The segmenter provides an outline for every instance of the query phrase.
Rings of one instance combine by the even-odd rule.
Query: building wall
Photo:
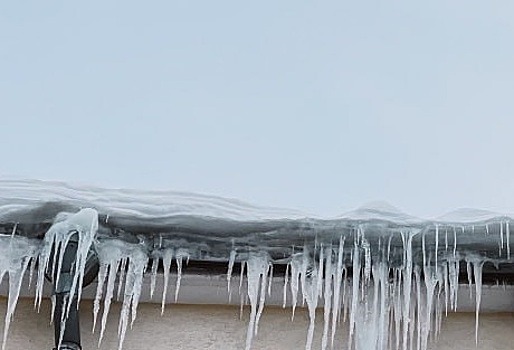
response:
[[[168,305],[162,317],[159,304],[140,304],[137,318],[132,330],[128,329],[124,345],[125,350],[155,349],[191,350],[218,349],[223,350],[244,349],[249,309],[245,307],[242,320],[239,319],[239,307],[229,306],[185,305]],[[500,350],[511,349],[514,343],[514,314],[482,314],[480,320],[479,345],[475,347],[475,319],[472,313],[452,313],[443,322],[442,331],[439,341],[431,346],[431,349],[449,350],[454,349]],[[291,322],[291,311],[276,307],[269,307],[264,310],[259,329],[259,334],[255,337],[252,349],[259,350],[293,350],[304,349],[308,317],[304,309],[298,310],[295,320]],[[8,337],[7,349],[43,350],[53,348],[53,329],[49,322],[50,306],[48,300],[44,300],[39,315],[33,308],[33,299],[20,299]],[[98,332],[91,334],[92,322],[92,301],[84,301],[81,306],[82,338],[84,350],[97,348]],[[115,303],[112,307],[104,340],[100,349],[117,349],[117,324],[119,312],[119,304]],[[318,313],[317,318],[315,343],[313,349],[319,349],[323,315]],[[1,299],[0,314],[5,314],[6,300]],[[337,338],[338,344],[345,343],[343,339]],[[346,347],[341,344],[338,349]]]

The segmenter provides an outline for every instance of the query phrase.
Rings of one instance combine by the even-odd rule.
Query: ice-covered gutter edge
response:
[[[20,289],[21,278],[30,260],[39,259],[37,285],[41,287],[49,254],[35,254],[39,244],[24,246],[22,234],[26,219],[40,218],[42,213],[60,243],[64,242],[71,229],[76,229],[87,244],[80,251],[83,257],[90,245],[99,253],[100,271],[94,306],[95,322],[103,303],[101,340],[112,297],[120,294],[124,300],[120,317],[120,350],[127,327],[136,317],[137,305],[144,292],[144,271],[150,272],[150,289],[155,291],[158,279],[156,260],[161,261],[167,272],[174,259],[180,272],[183,262],[194,256],[228,260],[228,272],[236,260],[247,265],[240,295],[248,299],[251,306],[246,349],[250,349],[265,304],[269,304],[276,280],[272,271],[278,258],[283,259],[289,269],[281,291],[291,292],[292,305],[308,305],[310,321],[305,350],[311,350],[316,313],[315,309],[324,305],[323,349],[327,348],[327,335],[338,329],[341,312],[348,313],[350,348],[353,343],[356,349],[386,349],[395,331],[397,343],[402,329],[402,345],[405,350],[416,335],[419,349],[426,349],[430,333],[438,333],[443,307],[456,311],[461,290],[458,281],[459,263],[465,262],[470,286],[465,288],[474,299],[477,316],[477,342],[478,338],[478,314],[481,308],[482,272],[485,262],[512,263],[510,251],[511,218],[495,216],[478,221],[419,221],[380,209],[366,209],[337,220],[291,219],[270,221],[266,214],[256,221],[236,221],[235,217],[248,218],[247,209],[224,202],[221,215],[213,219],[204,209],[220,214],[218,204],[202,197],[200,201],[180,203],[178,213],[170,206],[162,217],[162,203],[155,203],[155,197],[142,204],[132,197],[125,201],[127,207],[113,215],[102,212],[100,207],[87,201],[79,205],[74,199],[31,205],[31,196],[13,204],[9,198],[0,198],[0,219],[4,219],[2,273],[9,273],[9,305],[5,323],[10,321]],[[106,230],[105,240],[91,240],[90,232],[96,237],[93,227]],[[142,210],[151,205],[154,214],[144,215],[133,207],[134,199]],[[122,294],[115,284],[116,277],[126,276]],[[194,253],[194,246],[212,248],[207,256],[199,249]],[[129,240],[121,239],[118,230],[130,232]],[[19,254],[11,249],[13,242],[21,243]],[[164,303],[171,292],[178,300],[179,294],[168,289]],[[182,278],[178,272],[176,284],[178,289]],[[44,244],[42,252],[49,251],[49,245]],[[95,211],[100,215],[82,215]],[[199,207],[201,216],[193,215]],[[43,295],[37,291],[36,302]],[[471,283],[476,280],[475,293]],[[163,235],[160,229],[169,229]]]
[[[356,350],[375,348],[369,342],[387,342],[385,333],[395,329],[387,320],[393,307],[397,316],[402,311],[396,330],[403,321],[405,327],[416,327],[402,312],[416,313],[418,322],[418,341],[422,342],[421,350],[427,349],[429,334],[439,331],[444,301],[432,299],[444,295],[446,299],[446,310],[457,310],[459,294],[458,274],[460,261],[467,262],[467,279],[478,281],[473,294],[473,286],[467,287],[470,299],[474,297],[477,316],[477,342],[478,338],[478,313],[481,308],[482,270],[485,262],[492,259],[472,251],[473,241],[458,243],[458,228],[462,238],[470,237],[487,238],[495,257],[510,262],[510,222],[501,221],[491,224],[463,227],[448,227],[448,232],[437,225],[423,229],[393,226],[393,228],[374,223],[358,223],[353,227],[338,227],[329,235],[322,236],[312,235],[304,245],[285,249],[289,281],[282,280],[281,290],[292,300],[292,315],[296,306],[308,305],[310,323],[307,335],[306,350],[311,350],[316,310],[323,305],[325,317],[323,337],[326,350],[328,334],[339,328],[338,317],[338,309],[349,317],[350,339],[354,339]],[[156,292],[159,265],[154,262],[162,262],[165,272],[170,270],[171,262],[175,261],[178,272],[176,280],[162,285],[170,287],[161,302],[169,302],[170,291],[178,301],[182,267],[190,259],[190,250],[182,247],[183,241],[147,246],[143,241],[129,242],[111,237],[104,240],[89,240],[94,236],[98,221],[93,209],[83,209],[76,213],[63,213],[48,231],[43,244],[38,240],[17,235],[15,224],[11,236],[2,234],[0,248],[5,249],[0,257],[6,260],[0,266],[15,278],[9,278],[9,304],[15,305],[20,288],[18,275],[27,269],[28,257],[37,258],[45,263],[38,265],[36,303],[40,302],[42,294],[44,266],[47,266],[53,237],[63,243],[70,234],[77,231],[88,243],[81,249],[83,257],[91,244],[98,251],[100,265],[99,281],[94,304],[94,320],[100,323],[100,341],[103,336],[111,300],[122,297],[123,303],[120,319],[120,350],[128,326],[135,320],[138,304],[145,291],[144,272],[150,276],[150,290]],[[273,272],[276,260],[271,259],[266,246],[257,245],[250,249],[244,245],[237,247],[225,247],[230,253],[225,256],[228,262],[225,284],[230,291],[229,278],[236,261],[241,261],[246,269],[238,295],[251,305],[246,350],[251,349],[252,339],[257,333],[260,317],[272,294],[275,278]],[[124,278],[123,288],[116,288],[115,280]],[[373,336],[366,333],[375,326],[380,327]],[[10,320],[13,308],[9,307],[5,320]],[[164,274],[163,279],[172,279],[174,275]],[[371,299],[380,300],[385,304],[371,303]],[[413,250],[419,251],[418,257],[414,260]],[[418,246],[414,247],[414,239],[418,239]],[[403,288],[410,292],[401,294]],[[342,293],[343,299],[336,299]],[[343,301],[346,290],[347,299]]]

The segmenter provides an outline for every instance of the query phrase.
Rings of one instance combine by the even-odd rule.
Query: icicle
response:
[[[287,299],[287,286],[289,282],[289,278],[290,262],[286,265],[286,269],[284,277],[283,292],[283,301],[282,308],[284,308],[286,307]]]
[[[448,266],[449,262],[445,262],[443,266],[443,270],[442,274],[443,280],[443,285],[445,300],[445,316],[449,315],[448,314],[449,292],[450,293],[449,283],[448,276],[449,278]]]
[[[77,243],[76,263],[74,265],[73,276],[70,289],[70,295],[77,295],[77,305],[81,298],[84,273],[87,257],[98,229],[98,214],[95,209],[85,208],[74,214],[69,215],[52,225],[45,235],[43,247],[39,258],[38,277],[36,289],[36,298],[35,302],[39,311],[42,295],[42,290],[44,282],[44,275],[48,268],[50,260],[52,259],[52,276],[56,276],[55,284],[57,285],[59,281],[60,270],[65,249],[71,237],[76,235]],[[68,313],[72,303],[67,303],[66,308],[66,316]],[[59,251],[59,258],[56,257]]]
[[[331,348],[334,348],[334,342],[336,330],[336,324],[339,317],[340,306],[341,286],[341,282],[343,270],[343,258],[345,237],[340,237],[339,246],[337,257],[337,261],[335,274],[334,285],[334,289],[332,309],[332,315],[331,338]]]
[[[29,260],[30,262],[30,257],[22,257],[20,258],[12,257],[11,264],[9,271],[9,287],[7,308],[5,316],[4,327],[3,339],[2,344],[2,350],[4,350],[6,345],[7,338],[11,321],[17,304],[22,283],[22,280],[28,266]],[[5,272],[2,271],[3,276]]]
[[[312,346],[315,324],[315,313],[319,296],[322,286],[323,267],[324,258],[323,253],[323,249],[320,249],[319,254],[319,262],[317,265],[313,262],[312,270],[310,276],[303,278],[302,283],[302,289],[304,296],[304,300],[306,301],[309,315],[309,327],[307,333],[306,350],[311,350]]]
[[[161,316],[162,314],[163,316],[165,307],[168,287],[169,283],[169,278],[171,266],[171,264],[173,257],[174,253],[172,249],[168,249],[164,252],[163,257],[163,268],[164,266],[163,275],[163,280],[164,278],[163,285],[164,283],[161,304]]]
[[[435,226],[435,265],[437,269],[438,263],[438,254],[439,236],[439,228],[437,224]]]
[[[332,247],[326,248],[325,254],[326,258],[325,261],[324,296],[323,294],[324,302],[324,325],[322,339],[322,350],[326,349],[328,342],[328,334],[330,322],[330,315],[332,307],[332,279],[333,275],[332,268]],[[323,276],[319,276],[319,280],[321,280]]]
[[[244,261],[242,262],[241,263],[241,268],[239,282],[239,294],[241,294],[244,277],[244,274],[246,262]]]
[[[467,276],[469,293],[470,297],[471,300],[472,296],[472,266],[470,261],[467,261],[466,266]]]
[[[256,327],[259,290],[259,286],[261,283],[261,279],[265,279],[266,274],[268,267],[268,257],[262,253],[260,254],[251,254],[248,259],[247,264],[247,274],[248,296],[250,300],[251,311],[250,312],[250,319],[248,325],[246,344],[246,350],[250,349]],[[261,294],[263,293],[262,286],[261,288]]]
[[[378,274],[378,280],[374,283],[378,284],[380,302],[377,306],[378,314],[377,320],[378,324],[378,338],[377,336],[378,349],[387,349],[388,338],[387,340],[388,319],[387,317],[389,300],[388,266],[383,262],[377,266]],[[400,291],[400,283],[399,279],[393,281],[397,288],[395,288],[396,296],[395,300],[396,302],[396,310],[395,315],[399,315],[396,318],[396,348],[399,348],[400,317],[399,316],[400,300],[401,296]],[[401,270],[397,271],[401,274]]]
[[[346,322],[348,310],[348,302],[347,287],[348,281],[347,270],[346,266],[343,266],[343,276],[342,297],[342,302],[340,303],[343,307],[343,322]],[[340,317],[341,313],[339,313],[339,316],[338,321],[340,321]]]
[[[154,291],[155,290],[156,280],[159,262],[159,258],[155,257],[152,260],[151,274],[150,293],[150,299],[153,299]]]
[[[500,228],[499,233],[500,231],[500,238],[499,255],[501,258],[502,252],[502,250],[504,246],[504,237],[503,226],[503,222],[500,222]]]
[[[182,272],[182,257],[176,257],[177,271],[177,278],[175,290],[175,295],[174,299],[175,303],[178,301],[178,297],[181,284]]]
[[[143,275],[145,271],[147,264],[148,258],[142,254],[141,256],[131,258],[134,262],[134,267],[133,272],[135,276],[133,285],[131,290],[132,294],[131,301],[130,300],[131,308],[131,321],[130,326],[132,327],[137,317],[137,307],[139,303],[143,281]]]
[[[415,314],[416,306],[416,305],[413,301],[410,306],[409,317],[410,320],[412,324],[410,325],[409,330],[409,344],[408,349],[414,350],[414,330],[415,332],[414,322],[416,318],[416,312]]]
[[[227,290],[229,302],[230,304],[231,298],[231,281],[234,264],[235,264],[236,252],[235,250],[232,250],[230,253],[228,265],[227,274]]]
[[[141,291],[143,276],[145,270],[148,262],[148,256],[140,244],[131,244],[118,240],[111,240],[100,243],[96,245],[101,269],[106,272],[108,265],[107,285],[104,300],[104,304],[99,341],[100,346],[104,334],[111,303],[114,293],[116,277],[118,271],[123,260],[127,259],[127,268],[126,277],[124,283],[124,293],[118,328],[119,340],[118,348],[121,350],[127,327],[129,323],[129,318],[131,313],[131,325],[134,321],[137,314],[137,308]],[[99,283],[105,283],[105,278],[99,279]],[[97,288],[97,298],[99,298],[98,293]]]
[[[352,268],[353,266],[352,283],[352,289],[350,317],[348,345],[348,348],[351,348],[352,340],[353,335],[355,327],[355,319],[357,311],[358,303],[359,292],[360,274],[361,267],[360,260],[360,254],[358,244],[358,237],[354,242],[353,257]]]
[[[116,275],[119,265],[119,261],[114,261],[110,262],[109,267],[109,272],[107,280],[107,285],[106,294],[104,300],[103,314],[101,322],[100,337],[99,335],[98,347],[101,344],[104,334],[111,303],[114,291]]]
[[[302,288],[302,308],[303,306],[304,308],[306,299],[307,299],[306,282],[309,265],[311,264],[310,259],[308,254],[308,250],[307,246],[304,246],[304,251],[302,255],[302,258],[300,274],[300,281]]]
[[[509,221],[506,221],[506,233],[505,231],[506,239],[506,243],[507,255],[507,259],[510,260],[510,232]]]
[[[269,279],[268,287],[267,292],[268,292],[268,296],[271,296],[272,289],[273,273],[273,264],[270,264]]]
[[[77,243],[75,264],[73,266],[71,285],[69,289],[70,295],[77,295],[77,306],[80,302],[82,291],[82,287],[87,257],[90,251],[98,229],[98,214],[95,209],[85,208],[74,214],[63,214],[58,217],[55,222],[46,233],[43,242],[43,246],[39,256],[38,274],[36,290],[35,304],[39,312],[41,302],[45,275],[48,271],[51,261],[51,266],[50,275],[55,277],[54,285],[59,285],[60,273],[65,251],[69,241],[72,239]],[[63,318],[68,317],[72,303],[65,298],[63,308]],[[64,332],[64,327],[61,327],[60,339],[62,339]]]
[[[402,313],[404,321],[402,338],[403,350],[407,350],[407,343],[408,331],[410,326],[409,311],[409,306],[411,302],[412,276],[413,263],[412,260],[412,241],[414,234],[410,232],[404,245],[404,263],[405,273],[403,281],[403,290],[404,288],[403,298]],[[405,233],[402,231],[401,233],[403,242],[405,242]]]
[[[94,332],[96,325],[97,321],[98,313],[100,309],[100,303],[102,296],[104,283],[107,276],[108,270],[108,265],[102,265],[99,267],[97,287],[93,307],[93,324],[92,331]],[[52,316],[54,314],[53,310],[52,312]]]
[[[424,268],[427,264],[426,248],[425,239],[425,232],[423,232],[422,237],[422,244],[423,262],[423,263]]]
[[[479,319],[479,315],[481,302],[482,290],[482,273],[484,261],[477,261],[473,262],[475,285],[476,290],[475,293],[476,300],[475,298],[476,314],[475,331],[476,345],[478,345],[478,341]]]
[[[447,273],[445,269],[446,265],[440,267],[438,266],[436,267],[437,271],[437,296],[436,307],[435,328],[435,333],[434,335],[436,340],[437,340],[440,332],[442,319],[442,312],[441,299],[441,295],[444,291],[446,297],[446,290],[445,277],[447,277]]]
[[[79,234],[78,235],[79,240],[77,248],[75,263],[75,271],[70,291],[70,295],[77,294],[77,307],[79,304],[81,299],[84,275],[88,254],[95,238],[98,228],[98,213],[93,209],[83,209],[73,217],[72,223]],[[72,303],[68,304],[67,314],[68,314]]]
[[[122,287],[124,284],[125,274],[126,276],[127,264],[128,258],[122,258],[121,260],[119,272],[119,279],[118,283],[117,296],[116,298],[119,302],[120,298],[122,289]]]
[[[299,282],[301,268],[303,264],[303,256],[296,255],[292,257],[292,261],[290,262],[291,270],[291,280],[290,285],[292,300],[292,313],[291,320],[294,321],[295,312],[297,304],[298,292],[298,280]]]
[[[368,283],[370,279],[371,271],[371,251],[369,242],[364,238],[362,238],[361,245],[364,251],[364,274],[363,276],[365,283]]]
[[[393,236],[391,235],[390,235],[388,240],[387,253],[387,261],[391,260],[390,259],[391,245],[391,244]]]
[[[454,259],[449,261],[449,273],[450,295],[450,302],[453,311],[457,311],[457,301],[459,282],[459,261],[456,259]]]
[[[426,301],[425,308],[424,323],[422,328],[423,332],[422,339],[422,345],[421,349],[423,350],[427,349],[428,340],[431,328],[431,324],[433,303],[434,292],[437,285],[437,279],[435,276],[436,271],[434,271],[432,267],[425,266],[424,271],[424,279],[426,291]]]
[[[121,350],[125,336],[126,330],[129,323],[129,313],[133,314],[132,315],[130,324],[132,325],[137,315],[137,310],[143,277],[143,273],[148,261],[148,258],[144,252],[134,249],[131,253],[129,261],[129,265],[126,277],[124,295],[118,328],[119,338],[119,342],[118,349]]]
[[[175,293],[175,302],[177,302],[180,288],[181,284],[182,272],[182,264],[183,258],[189,259],[189,254],[186,250],[180,249],[177,252],[176,258],[177,270],[177,277]]]
[[[412,270],[410,276],[405,276],[402,269],[396,269],[397,273],[397,277],[394,281],[393,288],[390,288],[397,294],[391,295],[395,299],[395,303],[393,311],[395,315],[394,319],[395,323],[396,333],[395,332],[396,340],[396,348],[394,349],[400,350],[400,343],[402,340],[404,334],[400,335],[400,331],[402,327],[406,327],[406,330],[409,329],[410,324],[409,315],[409,309],[404,313],[408,316],[405,319],[403,316],[403,312],[402,307],[405,302],[405,299],[403,295],[403,289],[404,288],[403,282],[406,278],[410,278],[412,285]],[[388,282],[389,272],[385,270],[385,274],[383,277],[383,282]],[[408,293],[411,293],[410,289]],[[411,303],[409,300],[409,304]]]
[[[448,229],[446,226],[445,231],[445,250],[447,253],[448,249],[448,245],[449,247],[448,240]]]
[[[66,249],[67,246],[71,237],[71,235],[66,236],[61,242],[60,241],[58,247],[55,247],[55,252],[53,260],[52,276],[56,276],[56,280],[54,281],[55,285],[59,285],[59,284],[64,256]],[[57,266],[57,268],[54,267]]]
[[[29,290],[32,285],[33,277],[36,265],[37,265],[37,259],[34,257],[30,259],[29,268],[29,277],[28,286]]]
[[[51,307],[50,324],[52,325],[54,322],[54,318],[56,306],[56,298],[55,294],[50,297],[51,301]]]
[[[259,322],[264,308],[266,295],[267,278],[270,268],[270,264],[268,264],[265,272],[266,273],[261,276],[261,285],[259,295],[259,303],[257,312],[256,316],[255,329],[254,334],[257,335]]]
[[[380,271],[379,279],[381,295],[380,320],[381,327],[379,330],[379,344],[382,344],[381,348],[385,348],[385,344],[383,344],[385,336],[383,334],[386,330],[384,325],[385,319],[385,313],[389,311],[386,308],[386,300],[389,296],[388,293],[390,289],[393,291],[391,297],[393,300],[393,312],[394,314],[396,349],[399,349],[400,339],[400,332],[402,317],[401,311],[402,299],[401,291],[402,271],[401,269],[395,269],[396,276],[393,279],[393,287],[389,289],[387,280],[388,276],[388,268],[385,264],[381,263],[379,267]]]
[[[457,228],[453,227],[454,239],[453,256],[455,258],[456,258],[457,246],[457,234],[456,229]]]
[[[416,318],[417,342],[416,341],[417,346],[416,349],[421,350],[422,328],[421,321],[424,317],[422,308],[421,287],[421,282],[420,271],[417,265],[414,270],[415,281],[416,287],[416,296],[417,314]]]

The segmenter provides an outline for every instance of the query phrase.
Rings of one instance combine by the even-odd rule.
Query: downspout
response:
[[[80,334],[79,309],[77,303],[77,294],[70,295],[71,288],[74,275],[75,264],[77,256],[78,241],[79,237],[78,233],[74,233],[66,246],[57,285],[53,282],[57,280],[56,276],[46,276],[53,284],[53,294],[55,305],[53,317],[54,322],[55,344],[54,350],[82,350]],[[89,285],[97,276],[99,267],[98,258],[94,250],[90,250],[88,254],[84,275],[83,287]],[[67,317],[64,313],[66,313],[65,306],[71,297],[71,303]],[[62,340],[61,339],[61,327],[63,327]]]

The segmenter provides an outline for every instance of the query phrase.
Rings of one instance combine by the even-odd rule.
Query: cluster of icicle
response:
[[[370,247],[363,230],[356,230],[354,237],[348,241],[342,236],[338,245],[304,247],[303,251],[292,256],[287,267],[283,288],[283,304],[285,308],[288,288],[292,297],[292,319],[299,303],[307,306],[310,322],[307,333],[306,350],[312,349],[316,312],[317,307],[323,308],[324,314],[321,349],[334,348],[335,335],[344,324],[348,333],[347,342],[342,348],[363,350],[410,349],[426,350],[430,337],[436,338],[441,328],[442,316],[450,310],[456,311],[459,280],[459,258],[455,245],[445,261],[437,261],[437,253],[424,251],[422,265],[414,264],[412,257],[412,240],[415,233],[401,232],[404,249],[402,266],[391,267],[389,263],[390,247],[381,247],[382,256],[376,261],[372,261]],[[273,276],[272,267],[266,254],[254,254],[246,261],[247,269],[248,293],[251,307],[251,312],[247,335],[246,350],[250,349],[253,336],[257,334],[258,325]],[[478,337],[478,318],[480,306],[482,268],[484,260],[471,258],[468,262],[468,279],[470,286],[474,277],[476,292],[476,331]],[[345,243],[351,245],[351,264],[345,263],[344,254]],[[448,252],[448,241],[445,248]]]
[[[403,256],[401,264],[394,266],[389,263],[390,247],[386,244],[377,248],[381,253],[372,257],[370,244],[363,229],[358,228],[351,236],[342,236],[336,244],[318,244],[297,249],[289,258],[283,286],[284,306],[291,305],[293,319],[297,305],[307,305],[310,321],[307,332],[306,349],[312,349],[316,311],[320,306],[324,311],[321,349],[333,348],[337,332],[347,332],[346,342],[338,348],[365,350],[408,349],[426,350],[430,338],[438,335],[443,314],[456,309],[459,277],[459,261],[465,258],[468,262],[468,281],[475,280],[476,292],[477,334],[481,291],[481,278],[484,259],[459,256],[456,239],[447,239],[439,245],[437,231],[435,251],[426,250],[423,236],[423,264],[414,262],[412,245],[413,237],[422,233],[409,230],[402,232]],[[61,216],[48,231],[43,242],[15,235],[0,237],[0,277],[9,274],[9,292],[2,349],[5,347],[10,322],[16,305],[24,275],[29,270],[29,284],[37,268],[37,279],[35,305],[39,310],[46,272],[58,276],[63,257],[60,250],[51,247],[65,247],[72,234],[79,233],[77,256],[71,289],[81,301],[82,281],[88,252],[93,245],[99,256],[100,266],[96,296],[93,311],[95,329],[101,308],[99,344],[103,338],[111,303],[116,294],[122,305],[119,321],[119,349],[121,349],[127,328],[135,320],[145,272],[151,259],[150,274],[151,278],[150,295],[154,294],[158,266],[161,261],[164,267],[164,289],[162,295],[162,310],[165,306],[171,264],[174,259],[177,266],[176,300],[179,292],[183,261],[190,259],[187,250],[177,248],[159,248],[149,253],[142,244],[132,244],[114,239],[99,242],[95,238],[98,227],[98,213],[92,209],[84,209],[77,213]],[[250,306],[250,316],[247,333],[246,348],[250,350],[253,338],[257,331],[267,297],[271,292],[273,276],[273,262],[264,250],[241,254],[236,249],[230,252],[227,276],[229,292],[234,263],[241,261],[241,284],[246,270],[247,295]],[[506,233],[506,246],[510,256],[509,239]],[[68,313],[72,303],[65,303],[64,308]],[[505,247],[502,233],[500,250]]]
[[[122,301],[118,330],[119,340],[119,349],[121,350],[128,325],[132,326],[137,314],[137,308],[142,288],[143,280],[150,258],[144,246],[139,244],[132,244],[119,240],[99,241],[95,239],[98,228],[98,213],[93,209],[84,209],[75,214],[64,214],[56,219],[56,223],[48,230],[43,241],[37,240],[15,235],[16,225],[11,236],[0,235],[0,282],[6,273],[9,275],[9,285],[8,304],[5,320],[2,350],[6,348],[6,342],[10,324],[17,303],[25,272],[29,270],[29,288],[31,285],[34,273],[37,268],[37,277],[34,307],[39,311],[43,295],[43,289],[46,275],[59,277],[66,246],[73,235],[78,234],[77,254],[70,291],[70,295],[76,295],[79,303],[81,299],[86,260],[90,249],[94,246],[100,263],[96,295],[93,310],[93,332],[95,329],[103,298],[103,309],[99,339],[99,347],[103,338],[111,304],[117,283],[117,299]],[[151,280],[151,295],[153,295],[156,282],[158,263],[162,260],[166,271],[164,275],[165,285],[162,296],[162,312],[166,301],[167,289],[172,260],[176,261],[178,278],[176,284],[175,301],[179,293],[183,261],[188,261],[189,257],[187,250],[167,248],[157,250],[152,253]],[[65,300],[63,307],[63,320],[52,320],[56,304],[52,296],[51,322],[61,322],[60,344],[64,333],[64,325],[72,304],[71,299]],[[57,279],[54,284],[59,284]]]

